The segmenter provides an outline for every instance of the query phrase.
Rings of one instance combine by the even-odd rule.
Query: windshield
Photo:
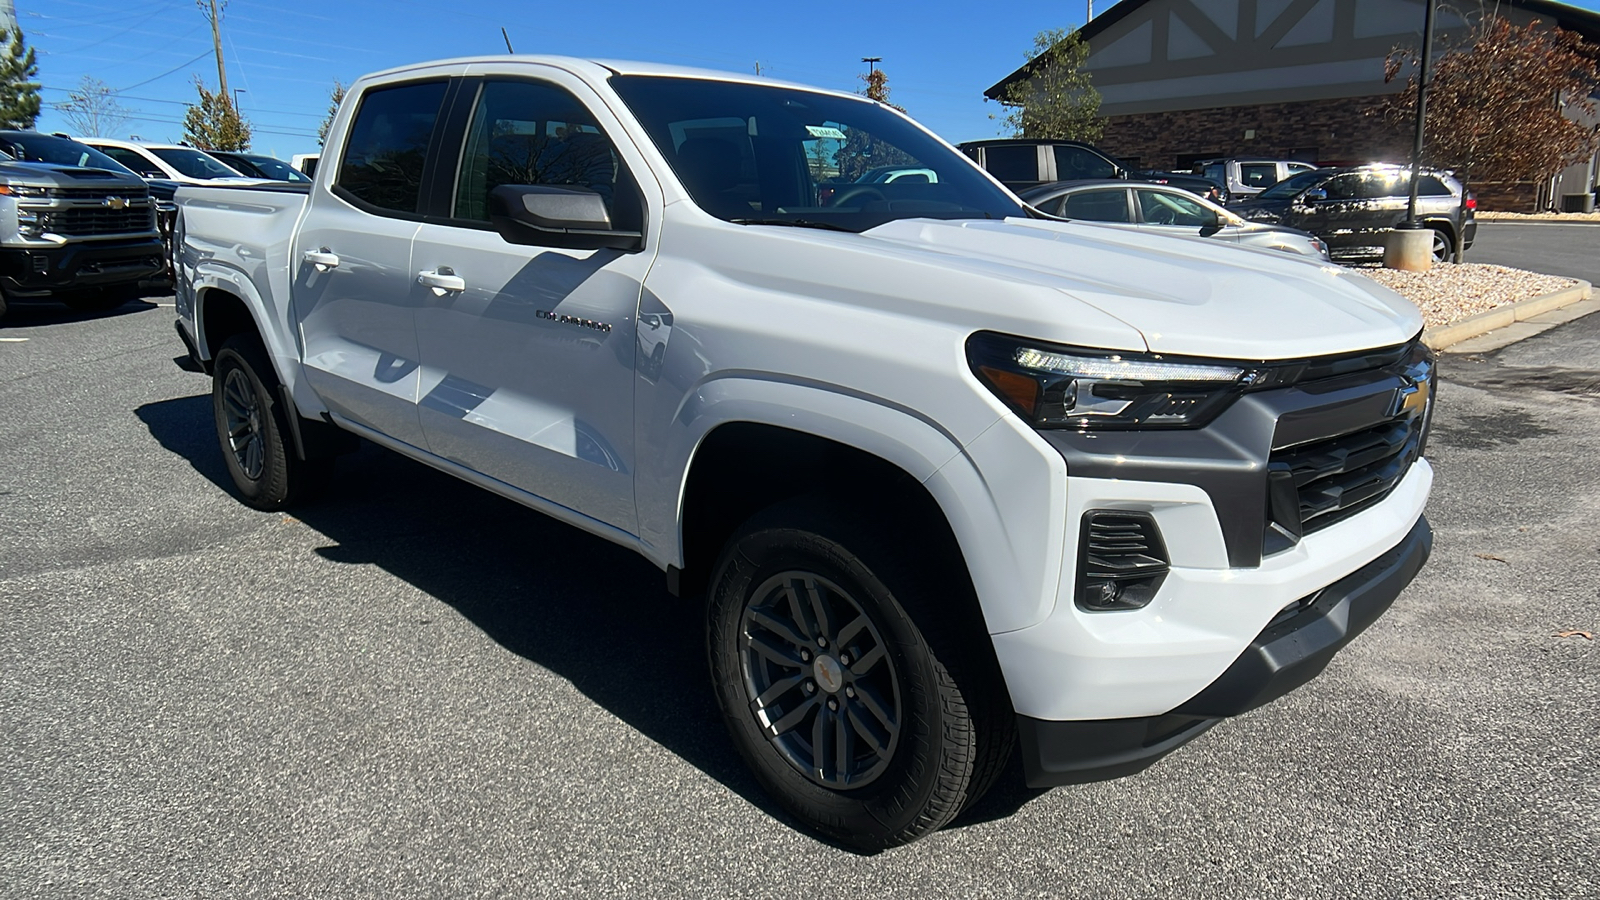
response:
[[[150,152],[185,176],[203,180],[240,177],[241,174],[205,153],[191,148],[148,148]]]
[[[788,224],[860,231],[900,218],[993,219],[1028,215],[1018,201],[981,175],[968,160],[897,115],[872,102],[775,86],[653,76],[618,76],[610,82],[643,126],[699,207],[721,219],[749,224]]]
[[[97,150],[69,139],[43,134],[25,134],[11,133],[0,138],[0,149],[19,161],[47,163],[75,167],[103,169],[134,175],[129,169]]]
[[[255,168],[264,177],[275,180],[305,183],[311,181],[308,177],[281,160],[272,157],[262,156],[245,156],[240,158]]]
[[[1255,199],[1267,200],[1284,199],[1291,198],[1322,178],[1322,174],[1314,170],[1295,175],[1280,182],[1259,193]]]

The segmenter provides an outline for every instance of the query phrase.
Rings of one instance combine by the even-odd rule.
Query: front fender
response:
[[[685,564],[682,526],[688,474],[704,439],[721,425],[738,422],[764,424],[805,433],[855,447],[896,466],[924,485],[944,514],[961,549],[991,633],[1012,630],[1039,622],[1053,606],[1061,569],[1064,529],[1060,517],[1051,513],[1065,506],[1066,471],[1061,455],[1027,440],[1027,427],[1003,415],[967,447],[930,418],[838,385],[806,383],[753,373],[723,375],[705,383],[685,397],[659,450],[641,446],[641,477],[647,465],[659,470],[637,480],[640,537],[647,553],[661,566]]]

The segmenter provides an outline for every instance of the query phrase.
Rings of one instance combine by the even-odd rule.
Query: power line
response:
[[[114,91],[119,94],[124,91],[133,89],[166,77],[179,71],[212,54],[212,50],[208,49],[184,63],[159,75]]]

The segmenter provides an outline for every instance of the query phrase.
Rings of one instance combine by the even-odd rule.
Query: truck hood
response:
[[[1048,285],[1139,330],[1151,352],[1236,359],[1286,359],[1327,355],[1404,343],[1422,330],[1421,312],[1405,298],[1350,270],[1276,251],[1242,248],[1212,239],[1168,237],[1091,224],[1023,219],[996,221],[907,219],[894,221],[862,233],[863,237],[924,254],[1003,265],[1018,279]]]
[[[39,162],[0,161],[0,183],[34,187],[103,187],[108,190],[118,190],[142,195],[146,190],[144,182],[135,175],[102,169],[73,167]]]

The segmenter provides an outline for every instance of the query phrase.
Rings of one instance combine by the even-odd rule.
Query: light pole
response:
[[[232,92],[234,96],[234,110],[236,114],[240,110],[238,94],[248,92],[247,89],[233,89]]]
[[[861,58],[861,61],[869,64],[869,74],[875,73],[875,67],[877,63],[882,61],[882,57],[872,56],[874,57],[865,57]]]
[[[1385,239],[1383,263],[1385,267],[1413,271],[1427,271],[1433,265],[1433,247],[1436,237],[1435,232],[1416,220],[1416,209],[1425,132],[1426,100],[1429,80],[1433,34],[1434,7],[1439,0],[1424,0],[1425,10],[1423,45],[1419,71],[1414,143],[1411,161],[1409,195],[1405,220],[1389,232]],[[1453,256],[1453,252],[1446,251],[1446,260]]]

